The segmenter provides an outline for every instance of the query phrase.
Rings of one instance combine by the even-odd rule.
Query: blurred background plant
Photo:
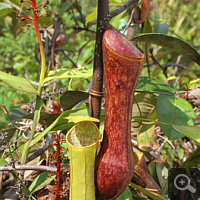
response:
[[[95,44],[97,9],[97,1],[89,0],[59,0],[57,1],[49,0],[49,4],[46,9],[41,6],[39,14],[50,13],[50,18],[43,17],[39,18],[40,30],[45,50],[47,61],[47,65],[53,70],[64,68],[79,68],[87,63],[86,68],[93,69],[93,59]],[[21,11],[21,6],[18,0],[0,0],[0,70],[15,75],[28,78],[32,83],[37,85],[40,71],[40,56],[35,30],[25,25],[30,22],[25,21],[19,22],[16,18],[16,13],[22,11],[26,15],[33,17],[31,12],[27,11],[24,5]],[[138,33],[161,33],[180,38],[192,45],[200,53],[200,14],[199,16],[200,4],[194,0],[185,0],[181,1],[169,0],[152,0],[150,6],[150,12],[148,17],[143,24],[138,24]],[[188,83],[200,77],[199,65],[190,59],[170,49],[152,44],[140,43],[136,43],[143,53],[145,53],[147,58],[141,75],[151,77],[160,80],[159,85],[168,82],[171,86],[177,90],[187,90],[185,86],[177,83],[182,82]],[[4,83],[0,81],[0,105],[4,105],[9,112],[13,108],[17,108],[34,100],[34,95],[15,90]],[[71,91],[80,90],[85,91],[93,77],[88,78],[78,78],[57,80],[56,85],[54,84],[46,87],[47,95],[47,102],[53,99],[59,101],[58,91],[63,90],[60,94],[67,90]],[[177,143],[174,139],[176,149],[167,148],[174,145],[166,142],[162,151],[171,167],[178,162],[180,158],[184,159],[184,154],[186,147],[183,147],[181,140]],[[128,11],[124,11],[110,20],[110,25],[123,32],[129,19]],[[154,108],[157,100],[157,96],[149,97],[145,94],[138,93],[136,97],[141,108],[144,99],[150,100],[152,108]],[[127,0],[110,0],[109,4],[110,12],[127,3]],[[10,123],[9,118],[0,109],[0,126],[3,127]],[[44,1],[37,0],[38,5]],[[176,92],[171,87],[171,93]],[[6,151],[6,155],[9,155],[9,151]],[[18,148],[20,154],[22,149]],[[176,150],[176,155],[172,154]],[[153,133],[154,129],[149,130]],[[37,151],[33,148],[32,152]],[[162,87],[158,88],[162,91]]]

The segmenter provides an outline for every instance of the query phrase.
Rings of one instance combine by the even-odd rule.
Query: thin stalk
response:
[[[22,161],[22,164],[25,164],[26,162],[29,150],[29,147],[33,137],[34,136],[36,127],[39,121],[41,108],[42,106],[41,99],[39,96],[41,96],[42,91],[43,81],[45,77],[45,55],[43,46],[40,34],[38,20],[38,16],[37,14],[38,12],[36,4],[36,0],[32,0],[32,6],[33,14],[34,20],[33,18],[36,33],[40,49],[41,59],[41,70],[39,82],[38,91],[39,95],[36,100],[36,110],[34,114],[33,123],[31,132],[29,141],[27,145],[25,145],[25,154]]]
[[[61,173],[60,169],[61,171],[60,164],[61,164],[60,147],[59,135],[57,135],[56,140],[57,157],[57,189],[56,196],[56,200],[59,200],[60,198],[60,171]]]
[[[45,77],[45,55],[43,46],[40,34],[38,20],[37,9],[36,4],[36,0],[32,0],[33,15],[34,17],[34,24],[37,37],[40,49],[41,59],[41,71],[40,75],[39,84],[38,90],[39,94],[41,94],[42,88],[42,84]]]
[[[103,64],[102,45],[102,41],[104,29],[108,26],[108,20],[109,8],[109,1],[107,0],[101,1],[103,0],[99,0],[98,3],[98,9],[97,24],[96,39],[95,50],[94,59],[93,74],[93,78],[92,91],[98,93],[102,93],[103,91]],[[103,97],[99,96],[92,95],[91,100],[91,116],[96,118],[100,119],[101,109],[101,100],[102,98]]]

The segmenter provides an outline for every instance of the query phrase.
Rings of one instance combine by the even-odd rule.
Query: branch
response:
[[[44,171],[48,172],[57,173],[57,168],[53,167],[46,166],[30,165],[15,165],[15,168],[14,168],[11,166],[0,166],[0,171],[9,171],[24,170],[31,170],[40,171]]]
[[[128,2],[122,6],[115,10],[109,13],[109,17],[112,18],[116,16],[122,12],[126,10],[130,7],[136,4],[136,2],[137,4],[139,0],[129,0],[129,2]]]
[[[99,0],[98,3],[98,7],[97,26],[96,37],[95,52],[94,57],[93,76],[93,82],[91,90],[92,93],[90,103],[90,116],[100,119],[101,109],[101,102],[103,91],[103,61],[102,48],[103,28],[104,30],[108,26],[108,22],[107,18],[109,13],[109,1],[107,0],[101,1],[103,0]]]

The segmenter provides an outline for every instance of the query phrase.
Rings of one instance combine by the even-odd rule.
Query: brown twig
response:
[[[96,92],[103,92],[103,62],[102,47],[103,29],[105,29],[108,25],[108,21],[109,21],[107,17],[109,12],[109,1],[107,0],[103,0],[105,1],[98,1],[98,9],[97,26],[96,37],[95,52],[94,57],[93,76],[93,82],[92,87],[91,89]],[[100,119],[101,109],[101,101],[102,97],[100,97],[92,95],[91,98],[90,104],[91,112],[91,116]]]
[[[126,10],[130,7],[134,5],[134,4],[138,2],[138,0],[129,0],[129,2],[128,2],[119,8],[109,13],[109,16],[112,18],[116,16],[122,12]]]
[[[57,168],[53,167],[46,166],[30,165],[17,165],[16,163],[15,168],[12,167],[14,166],[0,166],[0,171],[9,171],[24,170],[31,170],[40,171],[44,171],[48,172],[57,173]]]

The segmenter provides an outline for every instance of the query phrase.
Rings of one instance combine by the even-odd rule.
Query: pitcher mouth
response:
[[[143,56],[138,58],[134,58],[128,57],[118,53],[111,48],[105,41],[105,40],[104,38],[103,42],[106,47],[107,48],[114,54],[116,54],[116,56],[124,58],[128,60],[140,63],[144,62],[145,58],[145,55],[143,55]]]

